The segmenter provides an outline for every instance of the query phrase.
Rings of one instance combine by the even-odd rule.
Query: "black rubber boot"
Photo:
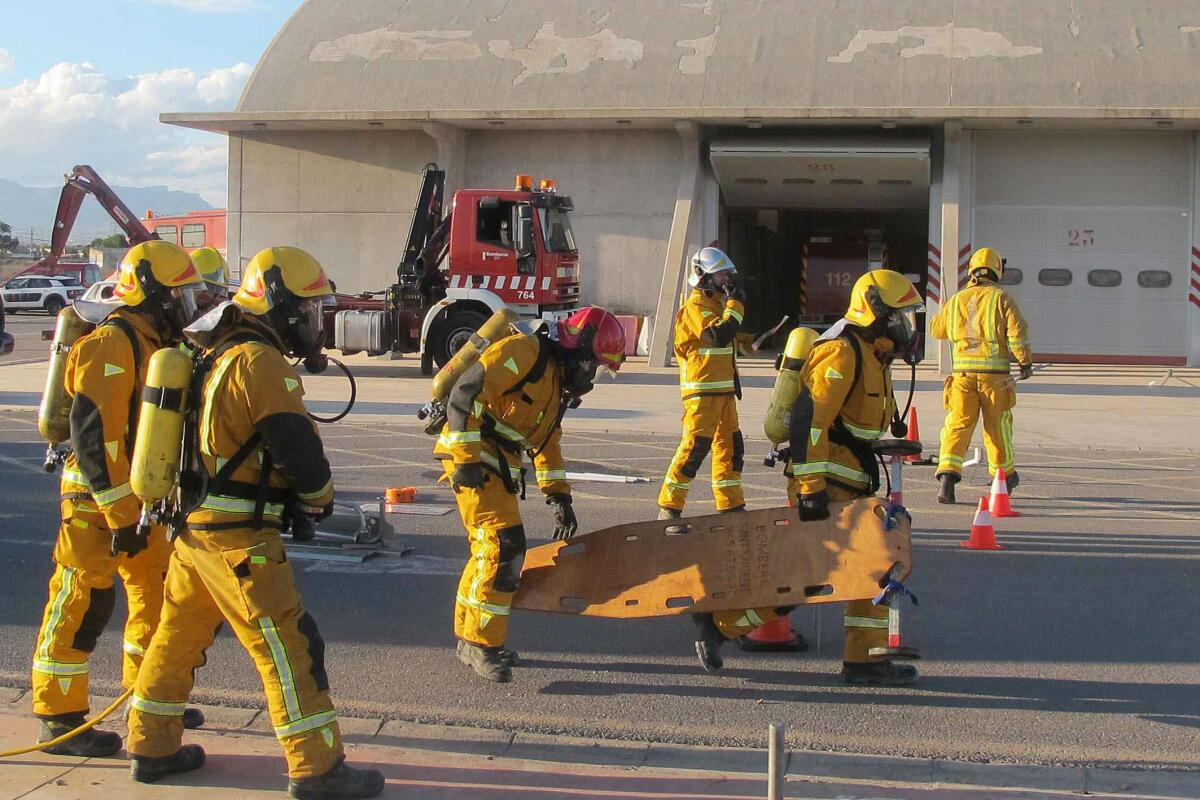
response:
[[[1009,495],[1012,495],[1015,489],[1019,484],[1020,480],[1018,474],[1015,470],[1011,475],[1006,475],[1007,488]]]
[[[918,672],[915,667],[907,664],[899,664],[885,660],[875,662],[859,663],[843,662],[842,675],[845,683],[852,685],[869,685],[891,687],[899,687],[911,685],[918,678]]]
[[[677,519],[682,517],[682,511],[680,510],[668,508],[660,508],[657,518],[659,520],[664,520]]]
[[[942,473],[936,476],[940,485],[940,489],[937,497],[937,501],[942,504],[956,504],[955,488],[956,484],[962,480],[960,476],[954,473]]]
[[[719,510],[718,514],[719,513],[725,514],[743,512],[747,511],[747,506],[744,504],[738,506],[731,508]]]
[[[198,769],[204,764],[206,759],[205,752],[200,745],[190,744],[182,746],[175,754],[164,757],[148,757],[132,755],[130,773],[133,780],[140,783],[152,783],[170,775],[188,772]]]
[[[56,746],[44,749],[43,752],[55,755],[102,758],[116,756],[122,749],[122,737],[119,733],[92,728]],[[42,720],[37,742],[47,742],[66,734],[84,724],[86,720],[84,713],[76,715],[63,716],[53,720]]]
[[[385,787],[385,779],[379,771],[371,769],[358,769],[348,766],[343,758],[333,769],[322,775],[299,779],[289,779],[288,796],[297,800],[351,800],[355,798],[372,798],[382,793]]]
[[[518,651],[504,647],[499,649],[499,656],[501,661],[510,668],[520,666],[521,659]],[[463,640],[458,640],[456,647],[456,652],[460,659],[463,658],[463,649],[466,644]],[[463,663],[470,663],[465,661]]]
[[[693,619],[699,629],[695,647],[696,652],[702,666],[706,672],[715,673],[723,669],[723,659],[720,653],[721,646],[724,642],[725,638],[716,625],[712,614],[695,614]]]
[[[459,660],[473,668],[477,674],[493,682],[502,683],[510,682],[512,678],[511,665],[505,662],[502,656],[502,648],[496,647],[485,647],[460,640],[459,644],[456,649]]]

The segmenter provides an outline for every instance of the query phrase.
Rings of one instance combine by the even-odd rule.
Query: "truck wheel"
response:
[[[439,334],[432,348],[434,360],[439,368],[445,365],[450,359],[487,320],[488,316],[476,311],[465,310],[451,314],[440,327]]]
[[[44,303],[44,307],[48,315],[56,318],[65,306],[65,302],[60,298],[56,296],[50,296]]]

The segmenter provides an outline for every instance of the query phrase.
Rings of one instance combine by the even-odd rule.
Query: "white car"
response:
[[[3,296],[5,313],[10,314],[20,311],[43,311],[54,317],[66,306],[85,293],[84,287],[67,278],[38,275],[23,275],[12,279],[4,285],[2,292]]]

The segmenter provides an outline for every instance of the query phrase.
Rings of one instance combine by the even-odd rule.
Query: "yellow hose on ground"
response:
[[[0,758],[5,758],[42,750],[63,743],[84,732],[94,727],[114,713],[129,699],[133,692],[132,688],[126,690],[112,704],[96,717],[86,722],[73,730],[54,739],[22,748],[0,752]]]

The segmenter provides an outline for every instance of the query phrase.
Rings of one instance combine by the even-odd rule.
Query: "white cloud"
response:
[[[207,13],[226,13],[252,10],[260,7],[258,0],[149,0],[152,4],[172,6],[186,10]]]
[[[226,147],[222,137],[159,124],[158,114],[165,111],[212,111],[233,109],[252,68],[241,63],[204,74],[182,68],[131,76],[108,76],[89,63],[62,62],[37,77],[0,90],[0,176],[32,185],[53,185],[59,176],[77,163],[91,163],[108,181],[138,185],[164,184],[172,188],[201,192],[210,203],[225,205]]]
[[[6,72],[12,69],[15,64],[15,58],[5,49],[0,47],[0,73]]]

